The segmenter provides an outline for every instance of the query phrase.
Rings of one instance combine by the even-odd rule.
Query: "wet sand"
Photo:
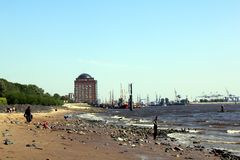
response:
[[[81,130],[62,129],[66,126],[69,126],[73,124],[79,124],[80,128],[81,128],[82,121],[72,120],[66,120],[63,118],[66,113],[81,112],[92,112],[94,109],[89,110],[85,108],[70,107],[67,109],[61,109],[57,111],[53,111],[48,113],[33,113],[33,121],[29,124],[26,123],[22,113],[0,113],[0,160],[10,159],[19,160],[26,160],[30,159],[37,160],[67,160],[83,160],[87,159],[92,160],[97,160],[101,159],[106,160],[125,159],[134,160],[140,159],[144,160],[157,159],[166,160],[177,159],[181,160],[186,159],[200,159],[218,160],[221,158],[210,153],[206,150],[202,150],[180,146],[176,146],[170,143],[163,142],[163,139],[159,138],[156,142],[150,136],[147,143],[141,143],[134,145],[130,145],[121,141],[114,140],[111,135],[114,132],[120,130],[117,128],[113,129],[105,128],[95,123],[88,124],[84,122],[85,124]],[[49,129],[44,127],[44,122],[48,122]],[[3,143],[10,143],[7,145]],[[7,138],[10,141],[6,141]]]

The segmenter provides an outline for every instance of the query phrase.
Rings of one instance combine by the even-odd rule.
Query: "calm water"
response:
[[[134,111],[130,111],[127,109],[109,109],[106,113],[92,114],[81,114],[77,116],[88,119],[106,121],[104,122],[109,123],[127,125],[133,125],[147,127],[152,127],[152,121],[157,114],[158,118],[158,124],[159,128],[170,128],[179,129],[184,128],[189,129],[190,133],[176,133],[168,135],[175,138],[179,140],[177,142],[187,145],[193,146],[193,140],[200,143],[196,145],[202,145],[208,148],[216,148],[229,150],[237,155],[240,155],[240,105],[224,105],[225,112],[220,112],[220,105],[191,105],[187,106],[174,106],[160,107],[162,106],[154,107],[147,107],[139,109],[134,109]]]

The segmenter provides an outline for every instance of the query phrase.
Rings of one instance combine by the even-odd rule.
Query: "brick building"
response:
[[[79,103],[81,102],[86,103],[90,103],[92,104],[97,102],[97,81],[92,77],[89,74],[83,73],[74,81],[74,98],[75,102]]]

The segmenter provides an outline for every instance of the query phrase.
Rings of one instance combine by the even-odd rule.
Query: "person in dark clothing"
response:
[[[154,126],[153,127],[154,133],[153,131],[153,136],[154,140],[156,140],[157,134],[157,115],[153,121]]]
[[[224,112],[224,105],[221,105],[221,112]]]
[[[25,110],[24,117],[25,117],[27,122],[30,123],[32,120],[32,116],[30,106],[27,106],[29,107]]]

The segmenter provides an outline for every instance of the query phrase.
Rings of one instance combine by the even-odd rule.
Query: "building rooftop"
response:
[[[88,74],[86,73],[84,73],[80,75],[79,76],[77,79],[92,79],[94,77],[92,77]]]

